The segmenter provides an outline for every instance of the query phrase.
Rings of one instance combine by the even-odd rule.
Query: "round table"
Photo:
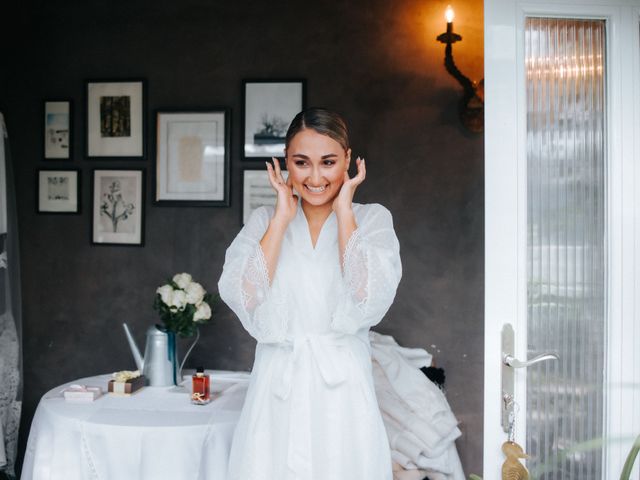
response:
[[[213,401],[206,405],[192,405],[190,401],[191,379],[187,377],[179,387],[145,387],[130,396],[122,396],[106,393],[110,375],[101,375],[77,380],[53,389],[42,397],[33,419],[26,450],[22,473],[22,480],[127,479],[154,479],[225,480],[229,453],[233,433],[243,405],[250,373],[210,370]],[[72,403],[64,399],[62,390],[72,384],[101,387],[105,393],[92,403]]]

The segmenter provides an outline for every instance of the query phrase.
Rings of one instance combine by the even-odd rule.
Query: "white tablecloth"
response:
[[[109,374],[77,380],[53,389],[41,399],[33,419],[23,466],[22,480],[47,480],[102,479],[106,480],[149,479],[225,480],[229,450],[233,434],[244,400],[249,377],[247,372],[213,371],[208,372],[212,377],[212,391],[221,391],[210,404],[202,406],[190,404],[190,378],[183,383],[186,389],[174,387],[147,387],[128,397],[105,394],[90,404],[71,403],[64,400],[61,390],[72,383],[102,387],[106,393]]]

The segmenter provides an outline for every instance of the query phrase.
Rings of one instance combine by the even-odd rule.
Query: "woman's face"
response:
[[[292,181],[292,186],[300,195],[303,200],[312,205],[318,206],[331,202],[337,196],[344,181],[344,173],[348,170],[350,159],[351,149],[345,150],[337,141],[326,135],[321,134],[312,129],[303,129],[292,138],[286,151],[286,163],[288,174]]]

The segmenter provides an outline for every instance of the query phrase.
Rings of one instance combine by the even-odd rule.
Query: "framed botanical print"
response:
[[[245,160],[255,160],[268,159],[274,156],[279,157],[283,156],[286,132],[291,121],[305,106],[306,86],[305,80],[298,79],[294,80],[243,80],[243,156]]]
[[[155,203],[188,206],[229,206],[229,192],[230,182],[229,161],[230,111],[225,108],[214,108],[198,111],[178,110],[174,111],[162,110],[156,113],[157,133],[155,176]]]
[[[67,160],[72,159],[72,124],[73,117],[72,104],[72,100],[68,99],[62,99],[60,100],[45,100],[43,103],[43,109],[44,115],[43,122],[43,157],[47,160]]]
[[[259,207],[265,205],[275,206],[277,197],[277,193],[271,186],[266,168],[260,169],[243,169],[243,192],[242,215],[242,224],[245,224],[254,210]],[[282,175],[285,181],[288,176],[288,172],[282,169]]]
[[[94,169],[93,174],[93,184],[92,233],[92,244],[127,245],[134,245],[143,246],[144,240],[144,169]]]
[[[144,159],[146,155],[145,140],[146,84],[145,80],[113,80],[109,81],[89,80],[86,83],[86,104],[85,109],[86,119],[86,156],[90,159]]]
[[[77,169],[63,169],[57,170],[37,169],[37,213],[71,214],[80,213],[80,198],[79,194],[80,180],[80,171]]]

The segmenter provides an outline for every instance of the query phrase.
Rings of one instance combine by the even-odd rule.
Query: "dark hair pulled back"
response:
[[[348,131],[346,123],[340,114],[329,109],[317,107],[311,107],[300,112],[296,115],[289,126],[285,140],[285,148],[288,149],[290,142],[296,134],[305,129],[311,129],[320,134],[328,136],[336,141],[343,147],[345,151],[349,149],[349,144]]]

